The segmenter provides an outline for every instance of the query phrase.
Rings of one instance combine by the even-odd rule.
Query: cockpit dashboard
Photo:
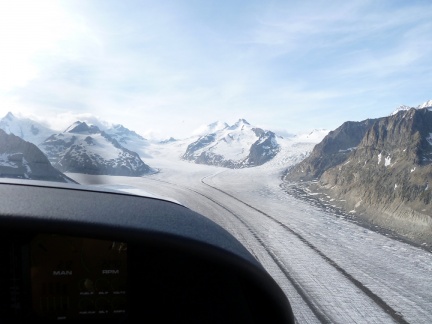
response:
[[[47,322],[78,323],[133,323],[146,321],[153,322],[258,323],[262,322],[281,323],[293,323],[292,309],[284,293],[254,257],[228,232],[204,217],[178,204],[154,198],[146,198],[113,191],[95,191],[90,188],[73,185],[60,186],[44,183],[20,181],[8,181],[0,185],[0,319],[1,324],[40,320]]]

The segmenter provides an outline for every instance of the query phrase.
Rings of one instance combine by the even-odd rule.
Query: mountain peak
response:
[[[219,121],[215,121],[217,122],[214,122],[208,125],[207,127],[212,129],[216,129],[218,130],[228,127],[228,124],[224,122]]]
[[[403,111],[407,111],[414,107],[412,107],[405,105],[401,105],[391,113],[391,116],[396,115],[398,112]]]
[[[397,109],[392,112],[391,116],[396,114],[401,111],[405,111],[409,110],[413,108],[415,109],[419,109],[432,108],[432,100],[429,100],[421,104],[416,107],[413,107],[405,105],[400,105]]]
[[[67,133],[87,133],[91,134],[100,133],[100,129],[96,126],[92,125],[89,126],[86,122],[77,121],[67,128],[64,132]]]
[[[20,115],[17,116],[10,112],[8,112],[4,117],[0,119],[0,129],[2,129],[8,134],[12,133],[17,136],[27,141],[37,145],[44,141],[48,137],[56,132],[43,124],[33,120],[29,118],[23,117]]]
[[[225,122],[217,121],[210,124],[201,126],[192,133],[195,135],[206,135],[212,133],[214,133],[218,131],[226,128],[230,126]]]
[[[106,132],[111,135],[116,135],[114,136],[120,137],[121,136],[126,137],[130,136],[135,137],[141,140],[145,140],[142,136],[136,133],[136,132],[129,129],[120,124],[116,124],[106,131]]]
[[[76,127],[82,124],[84,122],[78,121],[75,122],[67,128],[64,131],[64,133],[70,132],[72,130]],[[85,122],[84,123],[85,125]]]
[[[244,126],[251,126],[249,122],[248,122],[244,119],[239,119],[235,124],[229,127],[230,130],[234,130],[240,128]]]
[[[158,143],[163,144],[165,144],[175,142],[177,141],[175,138],[171,137],[169,139],[163,140]]]
[[[12,120],[16,117],[10,112],[8,112],[4,118],[10,120]]]
[[[242,124],[249,125],[251,124],[244,119],[240,119],[234,124],[236,125],[240,125]]]
[[[432,100],[429,100],[424,103],[418,106],[417,109],[430,108],[432,108]]]
[[[111,127],[114,129],[123,131],[127,130],[129,130],[122,125],[120,124],[116,124]]]

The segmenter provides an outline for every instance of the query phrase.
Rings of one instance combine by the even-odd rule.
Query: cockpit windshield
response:
[[[0,180],[6,178],[80,184],[152,197],[167,197],[215,221],[240,240],[275,279],[291,301],[297,322],[432,322],[432,105],[431,83],[432,77],[432,1],[247,1],[227,0],[209,1],[15,0],[0,2]]]

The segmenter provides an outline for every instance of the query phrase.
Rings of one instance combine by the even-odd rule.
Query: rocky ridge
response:
[[[358,122],[349,121],[344,123],[334,131],[330,131],[321,142],[316,145],[310,155],[303,161],[292,168],[289,172],[289,178],[292,179],[306,181],[317,179],[328,169],[343,163],[352,153],[357,147],[368,130],[377,120],[375,119],[370,119]]]
[[[432,179],[432,112],[425,107],[418,109],[402,110],[388,117],[354,123],[349,121],[330,134],[317,146],[309,157],[289,171],[285,178],[288,182],[318,180],[309,184],[309,190],[323,192],[330,197],[334,204],[341,206],[352,214],[369,222],[395,231],[401,235],[419,243],[432,243],[432,192],[430,186]]]

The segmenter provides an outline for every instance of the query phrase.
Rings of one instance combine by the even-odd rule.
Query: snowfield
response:
[[[143,191],[172,198],[218,223],[235,236],[264,266],[288,296],[298,323],[432,323],[432,254],[426,251],[364,228],[337,215],[289,195],[280,187],[283,170],[301,160],[311,151],[317,140],[310,134],[303,137],[284,139],[280,153],[273,160],[259,167],[235,170],[186,162],[179,159],[187,147],[187,143],[179,141],[161,145],[148,146],[152,157],[148,162],[160,168],[159,173],[148,176],[135,178],[129,177],[93,176],[69,173],[68,176],[83,184],[103,184],[109,187],[136,193]]]

